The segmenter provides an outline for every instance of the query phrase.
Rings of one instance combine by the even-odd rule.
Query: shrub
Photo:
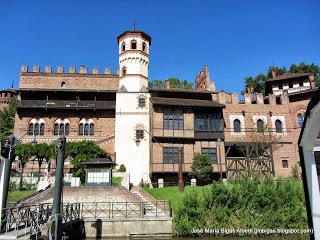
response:
[[[186,193],[183,199],[183,204],[179,204],[178,209],[175,214],[174,223],[176,234],[181,235],[191,235],[192,229],[202,229],[206,228],[215,229],[219,229],[223,228],[228,229],[269,229],[308,228],[306,208],[304,198],[304,193],[302,183],[297,181],[278,181],[280,182],[266,181],[262,182],[256,181],[244,181],[225,185],[221,183],[215,183],[205,188],[201,188],[197,187],[190,192]]]
[[[201,186],[201,185],[205,185],[211,183],[212,181],[212,176],[213,170],[212,163],[208,155],[204,154],[197,153],[194,157],[193,159],[191,171],[189,174],[192,178],[193,177],[197,179],[197,184]]]
[[[121,183],[123,178],[121,177],[112,177],[112,186],[121,186]]]
[[[124,164],[121,164],[119,167],[118,172],[126,172],[126,168]]]

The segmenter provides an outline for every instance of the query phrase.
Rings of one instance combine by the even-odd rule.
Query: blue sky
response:
[[[117,45],[116,38],[119,33],[132,28],[132,19],[136,20],[137,29],[145,31],[152,36],[149,80],[168,78],[172,76],[192,82],[204,64],[208,64],[211,75],[216,83],[218,90],[233,91],[241,91],[244,85],[244,77],[266,71],[269,66],[288,66],[292,63],[306,62],[320,64],[320,0],[280,0],[258,1],[251,0],[233,1],[229,0],[219,1],[209,0],[177,1],[169,0],[153,1],[149,0],[95,1],[82,0],[72,1],[47,1],[39,0],[25,1],[0,1],[0,88],[9,88],[13,80],[18,87],[20,65],[59,66],[77,66],[82,65],[101,68],[110,67],[115,71],[118,67]]]

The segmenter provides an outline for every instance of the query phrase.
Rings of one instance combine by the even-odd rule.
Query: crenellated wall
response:
[[[53,71],[53,68],[49,66],[42,68],[38,66],[34,66],[30,70],[28,66],[22,66],[20,72],[20,83],[19,88],[22,89],[28,88],[33,89],[73,89],[98,90],[118,90],[118,82],[119,78],[118,73],[114,74],[112,73],[110,68],[105,68],[103,72],[99,72],[99,68],[93,68],[90,74],[88,68],[84,66],[80,66],[78,70],[74,67],[70,67],[66,68],[61,66],[56,67],[55,71]]]

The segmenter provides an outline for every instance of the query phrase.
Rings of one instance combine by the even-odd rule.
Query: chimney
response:
[[[104,73],[105,74],[111,74],[111,68],[105,68]]]
[[[316,87],[315,82],[315,76],[313,75],[309,75],[309,77],[310,85],[312,89]]]
[[[82,74],[87,74],[87,67],[86,67],[82,65],[81,64],[79,73]]]
[[[256,96],[257,104],[264,104],[264,95],[261,93],[257,93]]]
[[[170,84],[169,80],[166,80],[165,83],[165,87],[166,89],[170,89]]]
[[[272,72],[272,79],[275,79],[277,77],[277,73],[275,68],[272,67],[271,74]]]

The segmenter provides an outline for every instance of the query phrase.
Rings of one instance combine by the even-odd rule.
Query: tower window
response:
[[[126,67],[123,67],[122,70],[122,76],[125,76],[126,74]]]
[[[144,130],[136,130],[136,139],[144,139]]]
[[[122,43],[121,50],[122,48],[122,52],[124,52],[126,49],[125,50],[126,46],[125,48],[125,43]]]
[[[239,119],[235,119],[233,123],[234,132],[237,133],[241,133],[241,123]]]
[[[132,40],[131,43],[131,49],[136,49],[137,47],[137,42],[134,40]]]
[[[276,133],[282,133],[283,132],[283,128],[282,123],[278,118],[275,122]]]
[[[143,42],[142,47],[142,51],[146,51],[146,44],[147,43]]]
[[[139,108],[144,108],[145,106],[145,98],[139,98]]]

